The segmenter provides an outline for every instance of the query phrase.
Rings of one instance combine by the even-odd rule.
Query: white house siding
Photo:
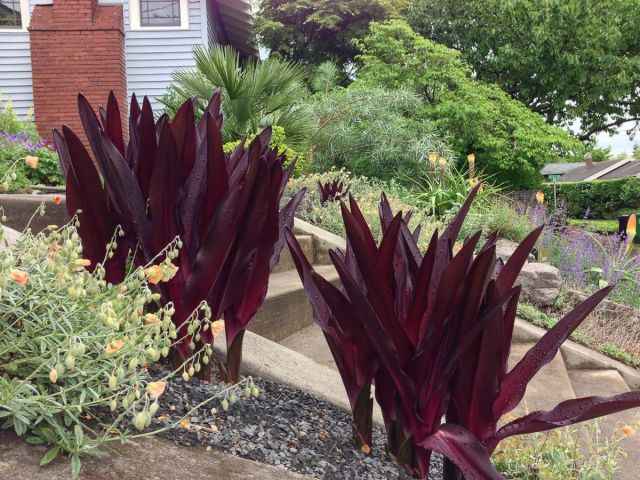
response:
[[[129,98],[135,91],[136,95],[140,100],[145,94],[149,97],[155,110],[162,108],[155,98],[162,96],[171,81],[171,75],[177,68],[194,67],[192,51],[195,45],[207,43],[208,32],[206,11],[203,5],[206,0],[189,0],[189,29],[137,30],[132,30],[129,12],[129,1],[124,1],[126,65]]]
[[[31,62],[28,31],[11,31],[0,29],[0,92],[3,98],[3,104],[9,98],[13,108],[20,117],[24,117],[33,108],[33,98]],[[39,1],[31,0],[29,4],[29,13],[27,17],[27,26],[33,8]]]

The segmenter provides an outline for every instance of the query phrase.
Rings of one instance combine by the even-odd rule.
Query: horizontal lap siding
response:
[[[140,100],[144,95],[148,95],[155,110],[162,108],[156,99],[164,94],[171,81],[171,75],[176,69],[194,66],[192,51],[194,46],[203,43],[203,26],[206,33],[206,25],[203,24],[201,0],[189,0],[189,30],[131,30],[131,26],[128,1],[124,1],[125,28],[126,32],[125,39],[127,77],[129,98],[135,91],[136,95]]]
[[[0,91],[3,97],[3,102],[10,98],[13,109],[21,118],[32,112],[33,104],[33,97],[29,35],[28,31],[12,32],[0,30]],[[31,10],[36,2],[32,1],[30,7]]]

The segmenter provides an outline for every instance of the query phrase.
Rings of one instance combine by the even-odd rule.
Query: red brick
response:
[[[109,92],[113,91],[120,105],[124,121],[126,117],[126,72],[124,46],[123,10],[121,5],[99,5],[97,0],[54,0],[52,5],[35,5],[29,27],[33,82],[35,119],[40,135],[51,140],[51,130],[67,124],[84,140],[84,132],[79,119],[77,108],[77,95],[81,91],[95,107],[106,103]]]

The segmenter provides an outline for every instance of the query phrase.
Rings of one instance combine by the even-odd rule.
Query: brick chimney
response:
[[[585,160],[586,168],[589,169],[593,168],[593,160],[592,155],[589,151],[585,156]]]
[[[81,91],[95,107],[106,104],[109,91],[113,90],[124,114],[126,103],[126,81],[123,15],[122,5],[99,5],[97,0],[53,0],[53,5],[35,5],[29,28],[34,98],[35,119],[40,135],[51,140],[51,130],[67,123],[82,139],[85,135],[78,117],[77,94]]]

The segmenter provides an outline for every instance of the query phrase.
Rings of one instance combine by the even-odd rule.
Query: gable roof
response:
[[[599,162],[594,162],[592,168],[587,168],[586,165],[568,172],[562,177],[561,181],[579,181],[601,179],[608,179],[625,177],[629,176],[633,176],[640,173],[640,161],[636,161],[631,157],[627,157],[623,159],[618,159]]]
[[[541,170],[541,175],[562,175],[572,170],[585,166],[585,162],[577,162],[575,163],[550,163],[545,165]]]
[[[215,31],[216,41],[223,45],[231,45],[242,54],[246,56],[257,56],[258,50],[255,44],[253,36],[253,24],[252,9],[250,0],[208,0],[212,11],[215,24]]]

